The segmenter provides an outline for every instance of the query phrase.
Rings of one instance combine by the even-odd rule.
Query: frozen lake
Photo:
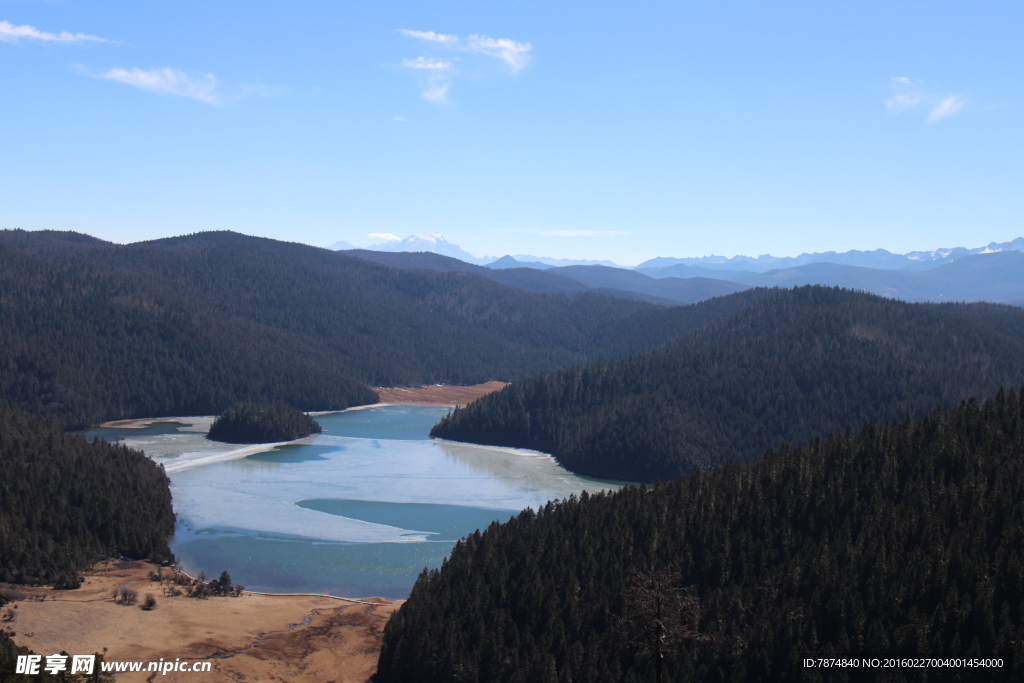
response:
[[[142,429],[97,429],[85,434],[123,441],[164,465],[170,477],[178,525],[172,548],[186,571],[217,576],[223,569],[249,590],[272,592],[318,592],[350,597],[405,598],[423,567],[438,567],[456,540],[495,521],[504,521],[526,507],[537,508],[551,499],[618,486],[577,477],[560,467],[551,457],[539,453],[430,440],[427,433],[448,408],[387,406],[317,416],[325,433],[283,445],[240,446],[209,441],[204,437],[212,418],[177,418]]]

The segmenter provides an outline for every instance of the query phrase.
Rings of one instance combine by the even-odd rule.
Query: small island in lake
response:
[[[252,402],[237,403],[225,411],[213,422],[207,436],[211,440],[233,443],[264,443],[289,441],[306,437],[313,433],[319,433],[323,430],[315,420],[298,409],[279,402],[268,403]]]

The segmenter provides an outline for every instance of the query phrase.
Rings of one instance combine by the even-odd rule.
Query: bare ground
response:
[[[406,405],[439,406],[464,406],[480,397],[503,388],[507,383],[496,381],[490,381],[485,383],[470,386],[434,385],[415,388],[375,388],[383,405],[397,404]],[[148,427],[152,424],[160,422],[176,421],[178,418],[146,418],[119,420],[103,423],[101,427],[131,429]]]
[[[502,389],[507,384],[499,381],[490,381],[483,384],[468,386],[435,385],[416,388],[375,388],[380,397],[381,403],[394,404],[438,406],[464,406],[482,396]]]
[[[72,654],[104,653],[107,661],[148,661],[166,660],[211,661],[211,673],[118,673],[117,681],[274,681],[304,683],[364,683],[375,670],[384,625],[401,603],[372,598],[360,602],[346,601],[328,596],[243,594],[239,597],[194,598],[163,595],[170,582],[151,582],[148,577],[157,566],[140,562],[104,562],[86,572],[82,588],[72,591],[32,588],[22,589],[43,601],[18,601],[14,619],[1,625],[15,634],[14,641],[44,656],[61,652]],[[148,592],[157,598],[156,608],[146,612],[137,605],[119,605],[110,598],[114,588],[125,584],[138,592],[140,603]],[[165,578],[173,573],[163,569]]]

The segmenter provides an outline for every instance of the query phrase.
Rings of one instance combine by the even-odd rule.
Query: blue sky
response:
[[[120,243],[219,228],[324,246],[340,240],[366,246],[369,234],[439,232],[475,255],[512,253],[615,260],[628,266],[654,256],[701,256],[885,248],[895,252],[1006,241],[1024,234],[1024,42],[1024,5],[1018,2],[651,3],[449,2],[196,2],[154,3],[0,0],[0,228],[78,230]]]

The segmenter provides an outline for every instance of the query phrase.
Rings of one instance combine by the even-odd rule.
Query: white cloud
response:
[[[543,231],[539,233],[543,236],[552,237],[610,237],[625,236],[631,233],[626,232],[616,231],[582,230],[552,230],[550,231]]]
[[[452,66],[451,62],[419,56],[415,59],[403,59],[401,65],[404,67],[424,72],[426,76],[421,96],[425,99],[435,104],[446,104],[448,91],[450,86],[451,77],[449,73]]]
[[[920,81],[916,81],[906,77],[891,77],[891,81],[894,92],[892,96],[884,100],[887,109],[898,114],[917,109],[919,107],[928,107],[930,111],[927,121],[928,125],[961,112],[967,103],[967,99],[957,95],[937,95],[929,92]]]
[[[26,25],[16,26],[3,19],[0,23],[0,42],[18,42],[22,40],[29,40],[41,42],[69,44],[89,42],[106,43],[113,43],[118,42],[91,35],[78,33],[74,34],[64,31],[56,34],[42,31],[32,26]]]
[[[928,119],[928,123],[930,124],[958,113],[967,103],[966,99],[956,95],[952,95],[944,99],[933,108]]]
[[[403,122],[407,120],[405,117],[401,116],[392,116],[391,119],[392,121]]]
[[[516,72],[520,71],[528,64],[529,54],[532,50],[532,45],[528,43],[522,43],[508,39],[496,39],[475,34],[469,36],[467,50],[487,55],[504,61]]]
[[[405,29],[397,29],[398,32],[410,37],[421,39],[430,42],[435,42],[445,44],[455,43],[459,40],[457,36],[449,34],[441,34],[430,31],[420,31]]]
[[[136,68],[130,70],[114,68],[96,77],[115,81],[143,89],[197,100],[211,104],[220,104],[224,101],[218,90],[218,81],[211,72],[194,78],[181,70],[166,67],[147,70]]]
[[[405,67],[417,69],[446,70],[451,68],[451,63],[420,56],[415,59],[403,59],[401,64]]]
[[[388,233],[369,233],[366,237],[387,241],[401,241],[401,238],[395,235]]]
[[[457,77],[478,77],[487,73],[484,57],[499,60],[516,73],[528,66],[532,44],[506,39],[497,39],[472,33],[466,40],[455,35],[405,29],[396,29],[401,34],[431,43],[446,54],[461,53],[463,57],[455,56],[451,61],[438,57],[420,56],[414,59],[406,58],[401,61],[402,67],[421,71],[424,85],[420,93],[423,98],[436,104],[446,104],[452,81]],[[460,69],[455,68],[456,61],[460,64]]]

